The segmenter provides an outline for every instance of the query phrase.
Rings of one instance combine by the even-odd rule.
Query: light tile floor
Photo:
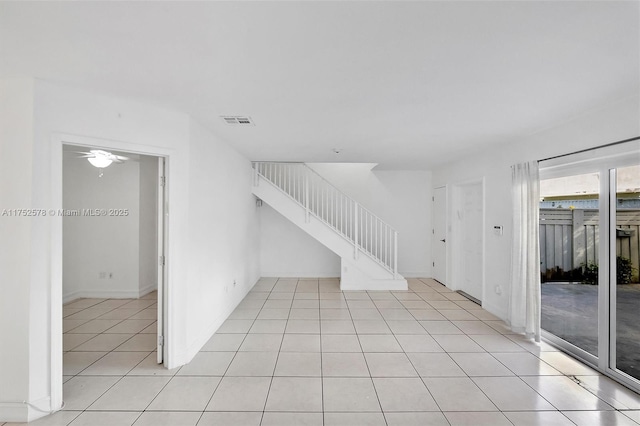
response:
[[[411,279],[409,292],[340,292],[337,279],[262,278],[189,365],[169,371],[155,365],[155,294],[136,301],[84,299],[66,305],[64,323],[64,410],[31,424],[55,425],[443,425],[637,425],[640,420],[640,396],[543,343],[538,345],[508,331],[503,322],[462,296],[429,279]]]

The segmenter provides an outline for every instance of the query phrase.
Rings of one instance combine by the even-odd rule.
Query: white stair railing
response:
[[[364,253],[380,264],[396,277],[397,273],[397,231],[361,205],[338,189],[304,163],[254,162],[254,185],[258,184],[260,176],[274,185],[299,204],[305,208],[307,222],[310,215],[315,216],[348,240],[354,245],[354,259],[358,257],[360,253]]]

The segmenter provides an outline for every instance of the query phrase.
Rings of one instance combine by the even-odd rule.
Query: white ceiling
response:
[[[424,169],[491,144],[506,142],[557,124],[577,115],[638,94],[640,90],[640,3],[636,1],[566,2],[483,1],[401,2],[106,2],[0,2],[0,76],[25,75],[153,103],[187,112],[252,160],[373,162],[387,168]],[[220,115],[250,115],[256,126],[241,127],[224,125]],[[343,149],[337,156],[333,148]]]

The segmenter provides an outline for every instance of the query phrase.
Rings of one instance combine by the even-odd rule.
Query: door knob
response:
[[[446,242],[446,240],[444,239],[439,240],[442,242]]]

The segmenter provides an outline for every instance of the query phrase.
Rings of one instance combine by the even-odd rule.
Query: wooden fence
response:
[[[598,210],[594,209],[540,209],[540,230],[541,272],[545,280],[564,280],[580,276],[580,269],[589,263],[598,263],[599,225],[598,227],[599,215]],[[634,282],[638,282],[638,270],[640,266],[640,210],[618,210],[616,228],[616,254],[631,260]]]

